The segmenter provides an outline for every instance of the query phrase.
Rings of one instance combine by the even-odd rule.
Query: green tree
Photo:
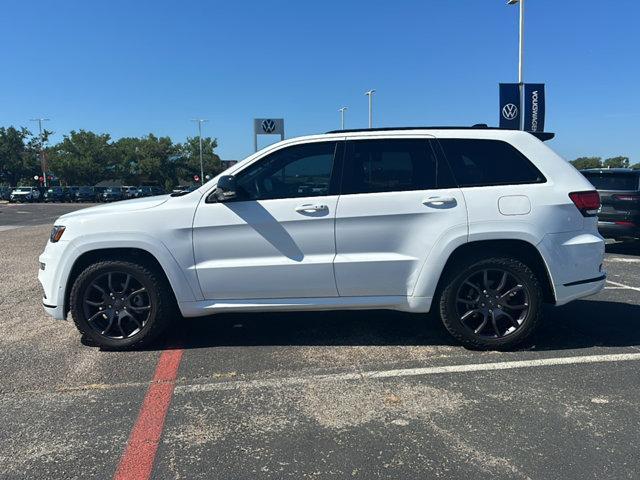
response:
[[[139,166],[141,154],[140,155],[142,139],[133,137],[123,137],[112,144],[114,165],[113,166],[114,178],[120,179],[126,184],[130,184],[137,185],[139,182],[140,170]]]
[[[193,181],[193,175],[200,175],[200,145],[198,137],[188,137],[186,142],[179,145],[179,150],[181,155],[177,165],[177,173],[180,181]],[[218,144],[216,138],[206,137],[202,137],[203,165],[204,175],[215,176],[223,170],[219,156],[214,151]]]
[[[611,157],[604,160],[603,166],[607,168],[625,168],[629,167],[629,158],[624,156],[617,156],[615,157]]]
[[[631,168],[636,170],[640,170],[640,163],[636,163],[632,165]]]
[[[174,144],[169,137],[157,137],[150,133],[148,136],[141,139],[139,144],[137,153],[138,157],[138,170],[139,178],[141,182],[158,184],[168,189],[173,188],[177,182],[177,161],[180,157],[179,146]]]
[[[578,170],[582,169],[593,168],[598,168],[602,166],[602,161],[601,157],[580,157],[573,160],[569,162]]]
[[[34,158],[32,150],[28,147],[26,142],[31,133],[25,128],[17,129],[11,126],[7,128],[0,127],[0,181],[12,185],[16,185],[22,180],[32,179],[34,175],[39,174],[39,166],[37,157]]]
[[[115,163],[109,134],[98,134],[89,131],[81,130],[79,131],[71,131],[69,135],[65,135],[61,142],[49,149],[49,165],[52,172],[69,185],[76,184],[85,184],[92,185],[102,180],[113,177],[112,167]]]

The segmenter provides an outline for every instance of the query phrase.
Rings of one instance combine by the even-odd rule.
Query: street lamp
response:
[[[373,105],[372,100],[373,102],[373,96],[376,91],[377,90],[372,89],[364,93],[369,97],[369,128],[373,128]]]
[[[524,33],[524,0],[508,0],[506,5],[514,5],[519,3],[519,46],[518,69],[518,79],[520,98],[520,104],[524,105],[524,95],[523,72],[523,55]],[[524,121],[524,116],[521,115],[521,122]],[[523,124],[521,123],[521,129],[523,128]]]
[[[344,122],[345,115],[345,111],[349,108],[345,106],[344,106],[340,108],[339,111],[341,115],[341,130],[344,130],[345,126],[345,120]]]
[[[34,118],[29,121],[38,122],[39,130],[40,142],[41,140],[40,147],[41,167],[43,174],[43,187],[47,187],[46,163],[44,155],[43,147],[44,143],[42,126],[42,122],[51,120],[47,118]]]
[[[200,176],[201,186],[204,182],[203,161],[202,136],[201,131],[202,123],[209,121],[206,119],[193,119],[190,121],[197,122],[198,124],[199,149],[200,165],[201,174]]]

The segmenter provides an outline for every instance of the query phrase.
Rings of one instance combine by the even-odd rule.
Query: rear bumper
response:
[[[606,281],[606,272],[603,265],[605,249],[605,243],[603,238],[597,234],[581,232],[568,232],[546,235],[538,246],[546,263],[552,282],[556,301],[556,305],[563,305],[573,300],[595,294],[604,288]]]
[[[598,223],[598,229],[601,235],[607,238],[612,238],[629,237],[640,238],[640,226],[637,224],[633,225],[627,224],[619,224],[614,222],[600,221]]]

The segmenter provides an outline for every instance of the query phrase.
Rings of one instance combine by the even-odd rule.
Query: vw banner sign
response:
[[[501,83],[499,86],[500,108],[500,120],[499,124],[500,128],[511,129],[520,129],[521,110],[522,111],[520,100],[519,84],[515,83]]]
[[[258,143],[257,139],[258,135],[280,135],[281,140],[284,140],[284,119],[280,118],[254,118],[254,150],[257,151],[258,147]]]
[[[524,130],[534,132],[544,132],[545,106],[545,84],[525,84],[524,95]]]
[[[260,118],[258,119],[254,119],[254,134],[265,134],[284,135],[284,119]]]

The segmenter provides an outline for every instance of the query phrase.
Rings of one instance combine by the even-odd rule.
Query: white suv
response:
[[[604,243],[596,228],[599,197],[590,182],[532,134],[526,132],[473,128],[418,128],[341,131],[283,141],[254,154],[194,191],[129,201],[86,209],[59,217],[40,261],[39,278],[44,288],[44,310],[57,319],[65,319],[69,309],[80,332],[97,345],[112,348],[136,347],[155,339],[172,319],[231,312],[373,309],[390,309],[417,313],[438,312],[447,329],[463,344],[479,348],[510,348],[528,338],[540,321],[543,302],[558,305],[599,292],[605,284]]]

